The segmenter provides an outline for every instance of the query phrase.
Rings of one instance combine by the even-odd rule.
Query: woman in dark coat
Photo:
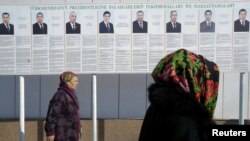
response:
[[[60,75],[60,82],[59,87],[50,102],[47,114],[45,126],[45,130],[47,138],[47,141],[79,141],[81,128],[80,126],[79,105],[77,97],[75,91],[79,83],[78,82],[78,78],[76,74],[72,72],[68,71],[66,71]]]
[[[151,104],[147,110],[140,133],[139,141],[208,141],[208,126],[214,124],[212,119],[218,95],[219,77],[219,73],[218,66],[214,63],[205,59],[202,55],[197,55],[184,49],[180,49],[166,56],[158,63],[153,71],[152,76],[156,83],[151,85],[148,89],[149,93],[149,100]]]

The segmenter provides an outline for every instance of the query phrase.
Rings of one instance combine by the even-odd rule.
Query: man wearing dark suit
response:
[[[33,34],[47,34],[47,24],[43,22],[44,17],[43,14],[44,13],[38,12],[36,16],[37,22],[33,24]]]
[[[177,22],[177,11],[176,10],[172,10],[170,14],[171,21],[167,23],[166,28],[166,32],[169,33],[180,33],[181,31],[181,24]]]
[[[249,22],[250,21],[246,20],[247,11],[245,9],[241,9],[239,12],[239,19],[234,22],[234,32],[248,32],[249,30]]]
[[[103,14],[103,21],[99,23],[99,33],[114,33],[114,31],[113,24],[109,22],[111,15],[112,14],[108,11],[105,11]]]
[[[137,21],[136,19],[133,23],[133,33],[147,33],[147,23],[148,22],[144,21],[144,12],[142,11],[138,11],[137,14]]]
[[[212,15],[212,11],[210,10],[206,10],[205,13],[205,21],[201,22],[200,25],[200,32],[215,32],[215,23],[211,21]]]
[[[72,11],[69,16],[70,21],[66,23],[66,34],[80,34],[81,32],[81,25],[78,23],[76,23],[76,19],[77,17],[75,12],[73,11]]]
[[[2,18],[3,22],[4,23],[0,24],[0,35],[13,35],[14,33],[14,25],[9,23],[9,13],[4,12],[3,14],[2,12]]]

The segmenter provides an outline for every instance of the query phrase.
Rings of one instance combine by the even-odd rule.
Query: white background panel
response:
[[[223,84],[224,89],[223,106],[223,119],[238,119],[239,117],[239,83],[240,77],[239,73],[225,73],[224,76],[224,86]]]
[[[218,97],[216,106],[214,114],[214,119],[222,119],[223,107],[222,102],[223,104],[223,98],[224,94],[223,91],[224,93],[223,86],[224,82],[223,77],[224,79],[224,74],[222,73],[221,72],[219,82],[219,86]]]

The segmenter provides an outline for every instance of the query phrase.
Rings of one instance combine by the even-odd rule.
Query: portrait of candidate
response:
[[[3,22],[4,23],[0,24],[0,35],[13,35],[14,33],[14,25],[9,22],[10,21],[10,17],[9,13],[5,12],[3,13],[2,14],[2,20]]]
[[[81,32],[81,26],[80,24],[76,22],[77,17],[76,12],[72,11],[72,13],[71,11],[69,17],[70,21],[66,23],[66,34],[80,34]]]
[[[170,17],[171,21],[167,23],[166,28],[166,32],[169,33],[180,33],[181,31],[181,24],[177,22],[177,11],[176,10],[172,10],[170,13]]]
[[[147,24],[148,26],[147,21],[144,21],[144,12],[142,11],[138,11],[136,14],[137,18],[133,23],[133,33],[147,33]]]
[[[43,22],[44,18],[44,17],[43,13],[39,12],[36,14],[36,18],[37,22],[33,24],[33,34],[47,34],[47,24]]]
[[[235,22],[234,20],[234,32],[248,32],[249,30],[249,22],[250,21],[246,20],[247,12],[245,9],[240,9],[239,14],[239,20],[238,18]]]
[[[215,32],[215,24],[212,20],[211,22],[212,15],[212,11],[210,10],[206,10],[204,16],[205,14],[205,21],[201,22],[200,25],[200,32]]]
[[[111,13],[109,11],[105,11],[103,14],[103,21],[99,23],[99,33],[114,33],[114,30],[112,22],[111,24],[110,21]]]

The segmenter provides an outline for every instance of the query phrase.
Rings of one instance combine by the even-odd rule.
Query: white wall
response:
[[[215,112],[214,118],[219,119],[238,119],[239,117],[239,102],[240,98],[239,94],[240,88],[240,73],[221,73],[220,76],[220,81],[219,94],[217,106]],[[245,73],[243,79],[243,104],[244,118],[250,119],[250,111],[249,113],[250,107],[250,99],[249,84],[249,73]]]
[[[99,117],[102,118],[143,118],[146,109],[148,105],[146,94],[146,86],[153,81],[148,74],[139,74],[134,77],[135,74],[131,75],[122,75],[112,74],[110,75],[100,75],[101,80],[98,84],[98,92],[101,97],[99,97]],[[237,119],[239,112],[239,85],[240,73],[228,73],[221,73],[220,78],[220,85],[218,101],[214,117],[217,119]],[[49,98],[54,93],[54,87],[46,87],[47,80],[54,79],[50,82],[57,82],[57,76],[27,76],[27,83],[31,85],[31,87],[27,87],[26,96],[26,115],[31,118],[40,118],[45,116]],[[0,76],[0,118],[16,118],[18,114],[18,99],[17,77],[13,76]],[[248,0],[0,0],[0,4],[21,4],[25,5],[30,4],[65,4],[88,3],[152,3],[187,2],[223,2],[250,1]],[[87,118],[91,116],[91,90],[90,75],[82,75],[81,78],[87,78],[83,80],[84,88],[87,85],[86,89],[79,90],[83,93],[80,102],[84,105],[80,116]],[[244,117],[250,120],[250,94],[249,89],[250,83],[249,72],[244,77],[244,98]],[[136,90],[130,83],[130,81],[134,81],[140,83],[140,87]],[[110,100],[105,95],[107,93],[111,102],[115,95],[115,102],[107,105],[105,104]],[[130,101],[124,101],[126,100],[132,100],[132,105],[138,104],[137,108],[133,109],[131,105]],[[137,98],[143,98],[139,103],[135,103]],[[105,111],[110,107],[116,111]],[[129,92],[129,97],[125,94]],[[54,83],[52,86],[56,86]],[[118,107],[111,107],[116,106]]]

